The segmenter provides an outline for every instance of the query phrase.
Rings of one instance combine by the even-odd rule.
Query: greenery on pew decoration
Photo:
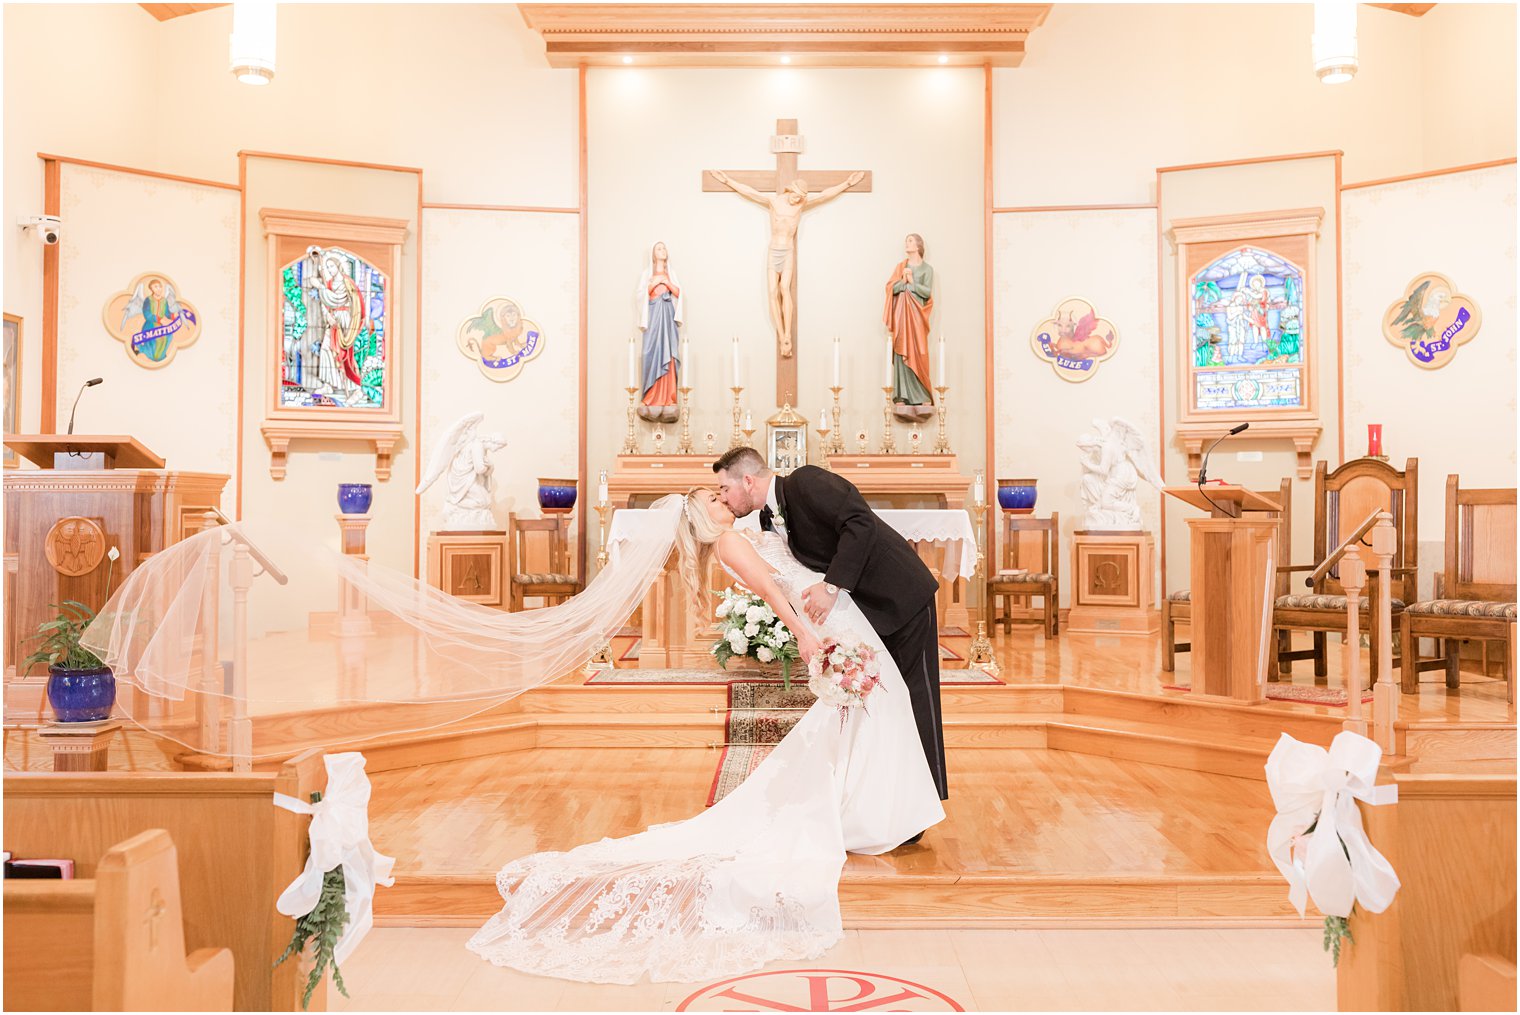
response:
[[[348,997],[334,954],[335,947],[349,919],[345,899],[346,883],[342,868],[338,865],[324,874],[321,896],[311,912],[297,919],[295,931],[285,950],[274,965],[278,966],[287,959],[302,954],[309,942],[313,942],[313,963],[302,999],[302,1010],[308,1010],[310,1000],[326,969],[330,964],[334,985],[344,997]],[[313,792],[310,800],[314,804],[321,800],[321,792]]]

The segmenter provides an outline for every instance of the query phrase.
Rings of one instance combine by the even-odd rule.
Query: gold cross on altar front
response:
[[[771,215],[771,242],[767,257],[768,300],[777,337],[776,405],[798,405],[796,338],[798,334],[796,312],[797,237],[801,213],[805,208],[845,191],[868,192],[872,189],[870,171],[809,170],[804,176],[796,165],[803,146],[795,119],[778,119],[771,147],[776,156],[776,170],[704,171],[701,178],[704,192],[733,190],[760,203],[767,203],[760,195],[784,193],[795,180],[804,183],[810,199],[792,213],[779,213],[773,205]]]

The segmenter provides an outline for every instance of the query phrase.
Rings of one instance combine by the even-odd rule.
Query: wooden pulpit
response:
[[[228,475],[166,470],[163,459],[127,435],[20,435],[6,437],[3,444],[40,468],[7,470],[4,475],[5,559],[5,717],[41,716],[47,672],[40,664],[29,671],[20,662],[34,650],[36,628],[57,613],[52,604],[74,599],[97,611],[131,570],[154,553],[201,529],[205,511],[219,505]],[[120,554],[116,561],[109,559],[112,547]]]
[[[1281,512],[1282,505],[1251,490],[1235,485],[1165,487],[1165,493],[1210,514],[1206,518],[1189,518],[1193,692],[1228,698],[1245,704],[1263,701],[1270,652],[1274,581],[1278,562],[1274,559],[1277,521],[1263,514]]]

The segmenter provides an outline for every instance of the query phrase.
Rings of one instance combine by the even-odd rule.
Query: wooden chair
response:
[[[233,1011],[234,957],[228,948],[200,948],[186,955],[177,856],[169,833],[154,828],[115,845],[102,856],[91,880],[6,880],[4,884],[4,974],[6,1010],[87,1011]]]
[[[1043,519],[1006,513],[1002,549],[1002,570],[1023,570],[1024,573],[988,575],[987,600],[991,607],[993,630],[1000,624],[1011,633],[1013,623],[1012,610],[1016,603],[1031,607],[1035,596],[1042,598],[1043,615],[1040,620],[1047,638],[1057,636],[1059,629],[1059,513],[1054,511],[1049,519]],[[1037,559],[1028,559],[1021,565],[1021,534],[1025,532],[1039,532]]]
[[[546,606],[560,603],[579,592],[582,585],[570,571],[569,531],[571,520],[569,514],[558,514],[542,518],[523,518],[512,512],[509,516],[508,537],[510,558],[508,571],[510,576],[509,609],[514,612],[522,610],[524,598],[543,598]],[[547,547],[536,552],[532,546],[533,534],[542,533],[541,540]],[[529,569],[536,564],[544,569],[540,570]]]
[[[1177,643],[1175,626],[1179,623],[1191,624],[1191,590],[1179,590],[1168,594],[1162,608],[1163,628],[1163,671],[1172,672],[1175,668],[1175,653],[1191,651],[1191,643]],[[1262,496],[1276,501],[1282,505],[1282,511],[1277,515],[1278,521],[1275,556],[1277,560],[1290,560],[1291,538],[1291,511],[1292,477],[1281,479],[1279,489],[1256,491]],[[1274,597],[1281,597],[1289,592],[1289,576],[1281,571],[1275,578]]]
[[[1444,668],[1447,689],[1460,688],[1460,644],[1463,640],[1496,641],[1504,643],[1504,666],[1508,700],[1514,702],[1513,655],[1517,612],[1516,595],[1516,489],[1460,489],[1458,475],[1449,475],[1446,481],[1444,571],[1437,576],[1435,599],[1407,604],[1401,636],[1401,687],[1404,694],[1417,692],[1419,671]],[[1422,636],[1442,641],[1441,654],[1433,658],[1420,658],[1418,651]]]
[[[1391,513],[1397,541],[1392,563],[1392,605],[1395,645],[1381,647],[1374,641],[1368,650],[1373,673],[1381,652],[1395,651],[1405,606],[1416,598],[1418,538],[1417,516],[1418,506],[1417,459],[1410,458],[1402,471],[1373,458],[1360,458],[1329,471],[1325,461],[1316,462],[1313,563],[1280,567],[1283,574],[1311,572],[1376,509]],[[1272,625],[1278,641],[1279,674],[1289,674],[1294,660],[1312,658],[1316,682],[1323,682],[1329,673],[1326,654],[1327,632],[1346,630],[1346,598],[1335,567],[1312,590],[1304,591],[1301,583],[1276,599]],[[1359,608],[1362,629],[1370,630],[1372,593],[1384,576],[1369,574],[1368,594]],[[1289,639],[1293,630],[1313,631],[1313,649],[1292,651]],[[1362,557],[1369,567],[1373,566],[1369,554]]]

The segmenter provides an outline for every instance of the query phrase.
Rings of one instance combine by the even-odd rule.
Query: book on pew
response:
[[[4,878],[9,879],[73,879],[75,874],[74,860],[68,859],[34,859],[20,860],[6,859],[4,863]]]

